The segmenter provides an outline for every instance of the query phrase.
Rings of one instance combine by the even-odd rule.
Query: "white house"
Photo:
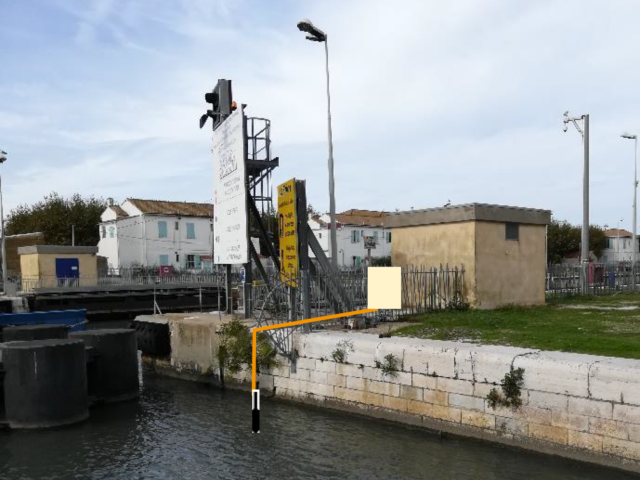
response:
[[[109,205],[101,216],[99,248],[98,255],[106,257],[110,269],[127,268],[135,265],[148,266],[172,266],[177,269],[199,269],[211,266],[212,230],[213,204],[134,199],[129,198],[120,205]]]
[[[384,228],[384,224],[386,216],[386,212],[353,209],[336,214],[337,233],[337,262],[339,266],[355,267],[364,266],[368,253],[365,247],[365,237],[373,237],[375,244],[375,248],[371,249],[371,258],[391,256],[391,231]],[[330,249],[330,216],[325,214],[320,216],[310,216],[309,223],[311,229],[328,257],[332,256]]]
[[[609,229],[604,231],[604,233],[606,240],[606,247],[602,252],[600,259],[603,263],[628,262],[632,261],[633,252],[632,245],[632,233],[623,229]],[[640,252],[640,249],[638,245],[640,241],[640,237],[636,239],[636,252]],[[640,260],[640,253],[638,257]]]

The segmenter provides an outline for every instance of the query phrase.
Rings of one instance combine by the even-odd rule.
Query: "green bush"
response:
[[[248,326],[243,323],[238,318],[234,318],[229,322],[223,324],[220,330],[220,345],[218,351],[218,359],[220,366],[225,368],[233,374],[241,371],[243,367],[251,368],[252,362],[252,333]],[[276,352],[271,343],[268,335],[264,332],[259,332],[256,337],[257,341],[256,360],[258,370],[272,368],[278,365],[276,358]]]

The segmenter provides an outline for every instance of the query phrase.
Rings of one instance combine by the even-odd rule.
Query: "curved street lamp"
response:
[[[326,86],[327,99],[328,121],[328,148],[329,152],[328,163],[329,176],[330,224],[331,265],[337,270],[337,257],[338,253],[337,246],[337,235],[336,228],[334,166],[332,132],[331,110],[330,89],[329,60],[327,34],[318,28],[308,19],[304,19],[297,23],[298,30],[307,33],[306,39],[315,42],[323,42],[325,47]]]

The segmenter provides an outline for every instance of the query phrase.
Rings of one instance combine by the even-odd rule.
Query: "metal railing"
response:
[[[225,272],[209,272],[207,273],[186,273],[167,275],[138,274],[129,276],[112,275],[84,276],[77,278],[60,278],[56,276],[21,276],[17,278],[18,292],[32,292],[39,289],[70,289],[82,287],[132,286],[161,285],[175,284],[180,285],[196,285],[209,284],[224,285],[225,277]],[[239,283],[239,275],[234,275],[234,281]]]
[[[299,288],[292,288],[275,278],[270,287],[266,285],[256,285],[253,290],[254,300],[254,314],[260,326],[273,325],[284,322],[324,316],[343,312],[344,299],[353,310],[368,309],[368,281],[367,268],[358,270],[344,270],[328,275],[324,273],[309,275],[310,293],[307,306],[302,290],[303,280],[302,275],[290,280],[289,284]],[[406,316],[450,308],[460,308],[466,306],[464,278],[464,267],[439,266],[430,268],[420,267],[404,267],[401,272],[401,310],[382,310],[363,316],[354,317],[352,321],[373,324],[398,320]],[[267,330],[278,350],[285,355],[291,351],[292,332],[294,328]],[[345,317],[337,320],[308,325],[308,329],[325,329],[334,325],[343,325],[351,320]],[[346,298],[335,299],[335,282],[339,282],[341,292]]]
[[[438,267],[402,267],[401,274],[402,309],[396,310],[379,310],[376,315],[380,321],[394,320],[407,315],[418,314],[450,308],[461,308],[467,305],[464,280],[465,272],[464,266],[451,267],[447,265]],[[343,270],[335,274],[328,275],[323,273],[309,276],[311,288],[310,295],[311,314],[315,317],[329,315],[335,313],[335,303],[332,299],[331,282],[327,281],[330,276],[338,281],[354,309],[366,309],[368,302],[368,277],[366,268],[357,270]],[[267,301],[272,290],[277,289],[285,290],[286,286],[278,278],[274,278],[270,286],[263,284],[255,284],[253,290],[254,306],[259,309]],[[302,277],[300,276],[291,282],[297,286],[302,286]],[[304,313],[300,307],[296,312],[297,318]],[[296,288],[296,295],[301,295],[301,288]],[[302,297],[296,301],[302,303]]]
[[[548,298],[560,298],[578,295],[607,295],[617,293],[639,291],[640,275],[640,268],[636,265],[635,272],[631,262],[621,262],[617,263],[590,263],[584,268],[579,264],[548,264],[546,275],[546,294]]]

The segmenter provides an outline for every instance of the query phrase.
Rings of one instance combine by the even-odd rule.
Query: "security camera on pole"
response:
[[[583,216],[581,242],[581,261],[582,265],[581,276],[582,294],[588,294],[588,276],[587,271],[589,260],[589,159],[589,115],[587,114],[577,117],[570,117],[568,110],[564,114],[564,132],[567,132],[569,122],[573,123],[577,131],[581,134],[583,141],[584,155],[583,188]],[[579,124],[581,120],[583,124],[583,130]]]

